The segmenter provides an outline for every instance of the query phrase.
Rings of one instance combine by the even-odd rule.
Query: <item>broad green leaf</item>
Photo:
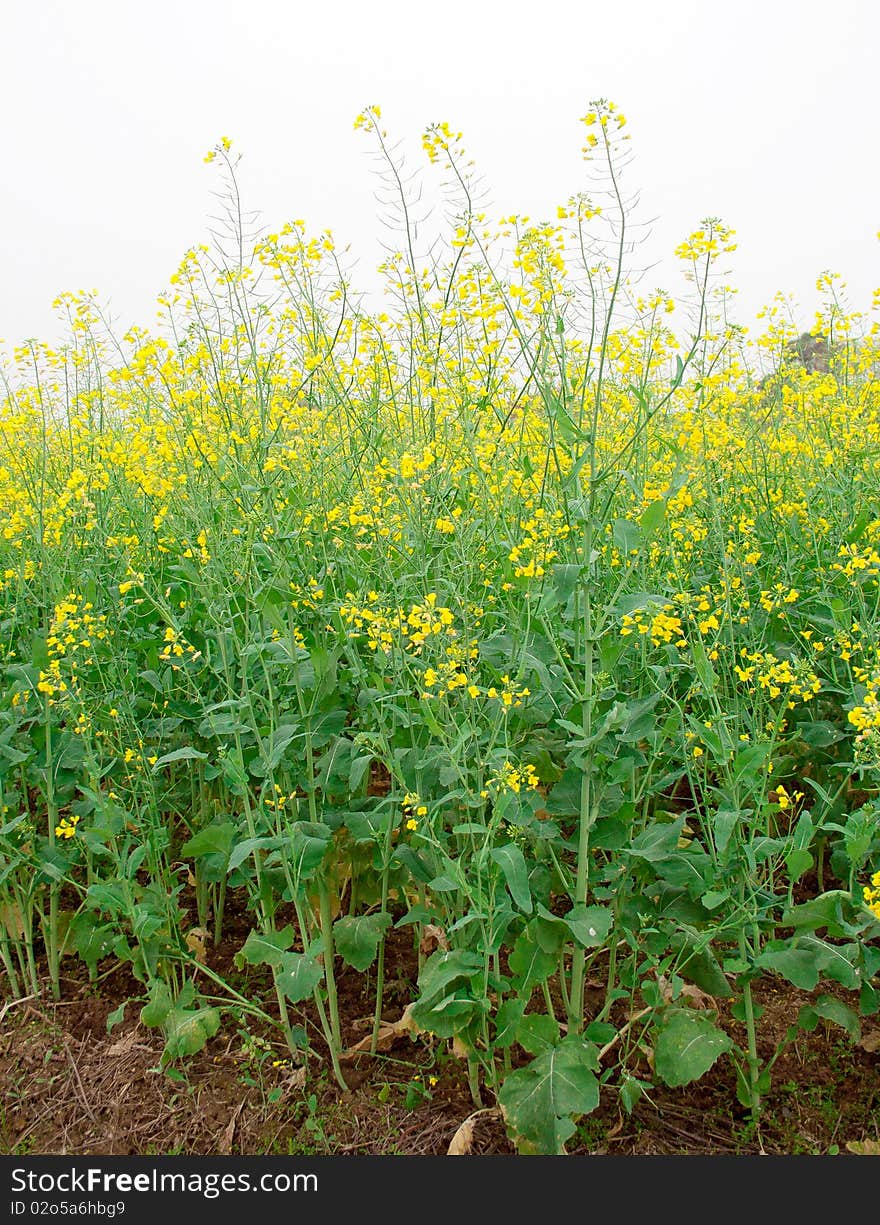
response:
[[[567,604],[571,596],[580,582],[582,570],[581,566],[573,564],[557,564],[552,567],[553,587],[558,603],[563,605]]]
[[[531,913],[533,904],[529,884],[527,867],[521,848],[514,843],[508,843],[491,850],[491,857],[501,868],[512,899],[519,909],[525,913]]]
[[[469,979],[484,969],[484,959],[477,954],[459,949],[445,950],[437,950],[425,963],[419,976],[420,1002],[425,1003],[440,996],[451,984]]]
[[[562,919],[580,945],[587,948],[596,948],[604,943],[611,929],[614,917],[610,910],[600,906],[586,906],[577,903]]]
[[[713,1066],[720,1055],[732,1047],[731,1039],[706,1016],[690,1009],[675,1009],[668,1012],[658,1031],[654,1052],[656,1072],[668,1086],[679,1087],[698,1079]]]
[[[164,1024],[173,1006],[173,1001],[170,989],[164,982],[154,981],[150,986],[150,998],[148,1003],[141,1009],[140,1018],[144,1025],[151,1027],[158,1027]]]
[[[817,986],[820,976],[820,965],[815,951],[794,947],[774,950],[764,950],[755,962],[759,967],[773,971],[800,989],[810,991]]]
[[[560,1039],[560,1033],[558,1024],[554,1018],[545,1013],[532,1013],[523,1017],[517,1032],[517,1041],[530,1055],[537,1056],[557,1046]]]
[[[276,727],[272,735],[263,742],[262,749],[268,772],[274,771],[278,767],[290,744],[301,732],[301,725],[297,723],[283,723]]]
[[[186,746],[159,757],[152,767],[153,774],[159,771],[163,766],[175,763],[180,761],[195,760],[208,760],[207,754],[190,746]]]
[[[522,998],[515,997],[506,1000],[500,1005],[495,1016],[495,1023],[496,1031],[494,1045],[498,1050],[509,1047],[516,1041],[520,1023],[523,1017],[525,1002]]]
[[[837,1025],[845,1030],[853,1042],[858,1042],[861,1035],[861,1026],[857,1012],[841,1001],[830,995],[821,995],[815,1002],[802,1008],[799,1013],[798,1022],[801,1027],[812,1032],[820,1018]]]
[[[281,845],[283,841],[277,835],[245,839],[236,845],[229,856],[228,867],[228,872],[232,872],[250,856],[254,851],[261,850],[266,851],[275,849]]]
[[[718,685],[718,678],[703,644],[702,640],[694,635],[689,638],[691,653],[697,675],[706,693],[710,694],[714,693]],[[703,735],[704,740],[711,747],[715,747],[715,737]],[[716,760],[721,759],[721,753],[716,750],[715,754]]]
[[[619,518],[613,521],[612,528],[612,539],[615,546],[621,553],[628,554],[640,548],[643,538],[643,534],[639,525],[627,519]]]
[[[332,830],[325,824],[317,822],[303,822],[296,822],[289,827],[289,848],[287,854],[293,865],[295,873],[300,880],[305,880],[311,877],[320,865],[332,840]]]
[[[466,987],[459,987],[448,995],[436,1001],[428,1009],[418,1004],[413,1007],[412,1015],[417,1025],[441,1038],[449,1038],[467,1031],[488,1007],[486,1002],[477,1000]]]
[[[196,832],[181,848],[181,855],[197,858],[208,855],[216,854],[225,858],[229,856],[236,829],[232,823],[227,822],[208,826]]]
[[[796,850],[790,852],[785,861],[787,874],[793,883],[797,883],[806,872],[812,867],[813,857],[809,850]]]
[[[220,1025],[220,1012],[216,1007],[192,1009],[172,1008],[163,1026],[166,1039],[164,1056],[170,1059],[187,1057],[197,1053],[217,1031]]]
[[[717,997],[729,997],[734,993],[710,946],[696,946],[685,933],[677,933],[670,938],[670,947],[681,955],[681,959],[674,967],[676,974],[699,987],[708,994]]]
[[[599,1083],[593,1071],[597,1068],[597,1050],[575,1035],[570,1035],[557,1045],[507,1076],[499,1093],[499,1100],[509,1131],[521,1153],[563,1154],[565,1141],[575,1132],[574,1118],[590,1112],[599,1105]]]
[[[796,724],[796,730],[804,742],[812,748],[825,748],[845,738],[845,733],[828,720],[818,720],[813,722],[805,722]]]
[[[287,952],[282,954],[279,971],[276,977],[277,986],[291,1003],[297,1003],[311,996],[324,977],[323,967],[316,959],[305,954]]]
[[[534,932],[530,926],[523,931],[517,939],[509,958],[509,967],[517,982],[520,991],[527,993],[536,985],[546,980],[556,967],[557,961],[555,956],[544,951],[536,941]]]
[[[848,891],[840,890],[830,890],[808,901],[785,910],[781,922],[783,926],[815,931],[826,928],[829,936],[841,937],[852,933],[851,922],[854,917],[853,913],[852,898]]]
[[[379,946],[384,934],[392,924],[392,918],[389,914],[376,913],[357,917],[348,916],[338,919],[333,925],[333,933],[336,950],[343,959],[357,970],[363,972],[372,964],[377,955]]]
[[[620,1099],[627,1115],[631,1115],[634,1108],[645,1090],[650,1089],[650,1084],[628,1075],[624,1075],[620,1088]]]
[[[403,866],[410,872],[414,879],[424,884],[429,883],[433,878],[435,873],[426,862],[423,854],[406,845],[396,847],[392,859]]]
[[[482,974],[485,959],[478,955],[464,950],[454,949],[447,951],[438,950],[428,959],[419,977],[420,996],[413,1008],[412,1017],[420,1027],[443,1037],[450,1037],[468,1028],[476,1017],[488,1009],[488,1001],[476,998],[471,989],[470,979]]]
[[[626,854],[654,863],[669,857],[676,851],[684,824],[685,819],[683,816],[670,823],[652,822],[625,849]]]
[[[84,911],[75,916],[68,929],[68,939],[72,939],[77,955],[85,962],[93,973],[96,969],[99,961],[112,952],[117,932],[115,928],[109,925],[102,925],[95,914]]]
[[[277,969],[282,967],[284,955],[295,941],[295,931],[291,924],[281,930],[267,933],[262,933],[252,930],[234,959],[239,966],[245,963],[252,965],[265,964]]]
[[[666,499],[661,497],[650,503],[640,516],[639,523],[645,536],[649,537],[654,534],[665,521],[667,512],[667,504]]]
[[[845,945],[829,944],[811,933],[795,936],[787,947],[765,949],[756,961],[759,966],[775,971],[794,985],[806,990],[813,990],[821,978],[829,978],[852,990],[857,990],[861,984],[857,965],[859,946],[855,944]]]
[[[712,819],[712,832],[716,849],[719,855],[723,857],[739,821],[747,814],[730,808],[721,807],[715,813]]]

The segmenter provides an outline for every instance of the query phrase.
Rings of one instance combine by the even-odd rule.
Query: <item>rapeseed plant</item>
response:
[[[875,1012],[880,877],[858,892],[853,881],[880,853],[870,814],[847,824],[851,794],[880,788],[880,525],[875,457],[880,439],[877,324],[847,307],[839,279],[822,274],[823,307],[811,336],[829,338],[823,369],[806,369],[791,303],[780,297],[767,308],[758,337],[732,323],[723,260],[736,249],[731,227],[708,217],[677,248],[690,298],[642,287],[629,267],[634,208],[625,190],[628,125],[612,102],[598,101],[583,117],[589,186],[544,218],[488,218],[462,135],[440,122],[423,134],[428,171],[443,172],[446,210],[434,243],[419,238],[415,187],[374,106],[355,121],[380,158],[383,208],[402,239],[382,265],[386,293],[372,310],[353,291],[332,236],[294,220],[262,236],[247,233],[228,137],[207,154],[229,192],[228,226],[213,245],[188,250],[160,299],[160,325],[113,338],[95,294],[62,294],[66,344],[18,346],[4,368],[0,434],[0,953],[10,990],[37,989],[40,940],[56,994],[62,953],[127,959],[149,998],[142,1016],[166,1031],[168,1059],[199,1049],[217,1028],[221,1000],[266,1015],[187,944],[188,889],[201,931],[221,940],[228,889],[245,899],[254,923],[239,960],[271,971],[276,1019],[297,1059],[309,1044],[294,1015],[309,1002],[337,1079],[344,1085],[335,963],[375,970],[374,1051],[382,1018],[387,935],[393,923],[443,931],[443,945],[422,961],[414,1023],[465,1051],[472,1093],[496,1092],[521,1143],[556,1152],[598,1096],[598,1063],[614,1050],[624,1107],[631,1110],[650,1042],[658,1075],[686,1084],[729,1049],[744,1100],[757,1118],[770,1070],[760,1064],[751,982],[758,973],[781,973],[800,986],[834,975]],[[748,1034],[744,1049],[673,994],[688,977],[711,996],[734,995]],[[794,890],[814,865],[822,879],[826,842],[845,890],[822,890],[799,910]],[[576,1089],[566,1116],[527,1103],[554,1099],[548,1050]],[[608,1031],[615,1001],[643,999],[619,1044]],[[591,967],[606,977],[605,1001],[588,1016],[584,983]],[[529,1006],[537,990],[545,1015],[539,1035]],[[535,1059],[511,1072],[515,1042]]]

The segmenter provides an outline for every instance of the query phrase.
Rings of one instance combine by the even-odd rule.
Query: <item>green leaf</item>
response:
[[[631,1115],[634,1108],[645,1090],[650,1088],[649,1084],[629,1075],[624,1075],[620,1089],[620,1098],[627,1115]]]
[[[692,636],[690,640],[691,653],[697,675],[706,693],[710,694],[714,693],[718,685],[718,678],[701,639]],[[706,742],[711,748],[714,737],[704,736]],[[715,753],[716,760],[722,755]]]
[[[707,1017],[690,1009],[674,1009],[667,1013],[659,1030],[655,1046],[655,1071],[669,1087],[679,1087],[698,1079],[713,1066],[720,1055],[732,1047],[731,1039]]]
[[[845,733],[829,721],[819,720],[811,722],[796,723],[796,730],[804,742],[809,746],[815,748],[826,748],[844,738]]]
[[[719,855],[723,857],[728,846],[732,835],[738,823],[746,814],[737,810],[722,807],[717,810],[712,820],[712,831],[716,849]]]
[[[516,979],[520,990],[526,994],[536,985],[546,980],[556,967],[557,961],[555,956],[544,951],[537,942],[535,934],[530,924],[518,937],[509,958],[509,967]]]
[[[391,861],[399,863],[409,871],[414,879],[424,884],[428,884],[436,874],[426,862],[422,854],[406,844],[396,847]]]
[[[812,990],[817,986],[820,976],[819,961],[814,951],[795,947],[774,950],[764,950],[755,962],[759,967],[773,971],[797,987],[807,991]]]
[[[181,848],[181,855],[196,858],[213,854],[217,854],[225,858],[229,856],[236,829],[233,824],[228,822],[208,826],[196,832]]]
[[[652,536],[666,520],[667,506],[666,499],[661,497],[650,503],[639,518],[639,523],[646,537]]]
[[[501,868],[512,898],[517,907],[525,913],[531,913],[533,907],[526,863],[521,849],[514,843],[508,843],[491,850],[491,857]]]
[[[440,996],[449,986],[464,979],[469,979],[484,969],[484,960],[480,955],[459,949],[453,949],[448,951],[438,950],[426,961],[419,976],[420,1002],[425,1003]]]
[[[807,850],[801,850],[795,849],[790,852],[785,861],[787,873],[792,883],[797,883],[805,873],[809,871],[813,862],[813,855]]]
[[[420,996],[413,1008],[413,1018],[419,1026],[441,1037],[450,1037],[468,1028],[476,1016],[488,1008],[487,1001],[475,997],[471,989],[471,979],[483,973],[484,961],[481,956],[464,950],[454,949],[447,951],[438,950],[426,962],[419,977]]]
[[[250,932],[244,945],[235,956],[236,964],[241,966],[245,963],[252,965],[265,964],[277,969],[282,967],[285,952],[290,948],[295,939],[295,930],[291,924],[281,930],[267,933],[260,933],[255,930]]]
[[[291,742],[301,733],[301,725],[297,723],[283,723],[276,727],[271,736],[264,741],[261,747],[264,756],[267,773],[276,770]]]
[[[632,841],[629,847],[625,849],[627,854],[654,863],[669,857],[676,851],[685,820],[683,816],[670,823],[652,822]]]
[[[560,1038],[559,1026],[555,1019],[545,1013],[533,1013],[525,1016],[520,1023],[517,1034],[517,1041],[531,1055],[538,1056],[558,1045]]]
[[[280,963],[280,971],[276,977],[277,986],[291,1003],[297,1003],[311,996],[323,978],[324,972],[321,963],[306,954],[288,952],[283,954]]]
[[[580,565],[570,564],[557,564],[552,567],[553,581],[553,586],[558,604],[566,605],[575,590],[581,578],[582,569]]]
[[[290,847],[288,854],[299,880],[305,880],[311,877],[320,865],[332,840],[332,831],[325,823],[298,821],[290,827]]]
[[[333,933],[336,950],[343,959],[357,970],[363,972],[372,964],[377,955],[379,946],[384,934],[392,924],[392,918],[389,914],[376,913],[357,917],[348,916],[338,919],[333,925]]]
[[[785,910],[781,920],[782,926],[790,926],[800,930],[816,931],[826,927],[829,936],[840,937],[848,934],[849,919],[843,913],[847,910],[852,918],[852,899],[849,891],[839,890],[830,890],[808,901]]]
[[[189,1009],[173,1008],[163,1026],[166,1042],[164,1057],[171,1059],[186,1057],[197,1053],[218,1030],[220,1026],[220,1013],[216,1007]]]
[[[816,1028],[816,1023],[820,1018],[837,1025],[845,1030],[853,1042],[858,1042],[861,1036],[861,1027],[858,1014],[846,1004],[832,996],[822,994],[815,1002],[802,1008],[799,1013],[798,1022],[801,1027],[811,1032]]]
[[[578,903],[563,917],[563,921],[579,944],[587,948],[599,947],[604,943],[611,929],[614,914],[608,909],[600,906],[586,906]]]
[[[855,964],[859,951],[857,944],[845,945],[830,944],[808,933],[794,937],[788,946],[767,948],[758,958],[756,964],[763,968],[772,969],[794,985],[806,990],[813,990],[821,978],[829,978],[852,990],[857,990],[860,985],[859,973]]]
[[[495,1016],[495,1023],[496,1031],[494,1045],[498,1050],[509,1047],[516,1041],[525,1006],[525,1002],[522,998],[514,997],[504,1001],[499,1007]]]
[[[227,867],[230,873],[242,864],[255,850],[268,850],[275,849],[281,845],[283,840],[277,836],[265,836],[267,837],[248,838],[237,844],[230,854]]]
[[[154,981],[150,986],[149,992],[150,996],[149,1002],[141,1009],[140,1016],[141,1021],[148,1027],[159,1027],[164,1024],[172,1009],[173,1001],[170,989],[164,982]]]
[[[181,761],[190,760],[208,760],[208,755],[190,746],[186,746],[161,756],[152,766],[152,772],[156,774],[163,766]]]
[[[563,1154],[565,1141],[576,1131],[573,1117],[592,1112],[599,1104],[599,1083],[594,1072],[598,1065],[596,1049],[575,1035],[571,1035],[524,1066],[509,1074],[502,1085],[498,1098],[510,1133],[521,1153]]]
[[[682,959],[675,967],[676,974],[699,987],[706,993],[715,997],[729,997],[734,993],[710,946],[698,946],[684,933],[675,933],[670,940],[670,948],[680,955],[683,954]]]
[[[117,932],[112,925],[102,925],[96,915],[85,911],[75,916],[68,929],[68,938],[72,938],[77,954],[86,964],[93,973],[96,969],[99,961],[112,952]]]
[[[621,553],[628,554],[637,550],[642,543],[643,535],[639,525],[627,519],[614,519],[612,526],[612,539],[614,544]]]
[[[106,1028],[108,1035],[116,1025],[121,1024],[124,1019],[124,1015],[128,1000],[122,1002],[119,1006],[108,1014],[106,1021]]]

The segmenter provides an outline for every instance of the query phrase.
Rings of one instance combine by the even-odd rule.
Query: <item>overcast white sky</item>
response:
[[[491,190],[491,214],[554,215],[556,204],[584,186],[579,118],[595,96],[612,97],[628,116],[635,162],[628,181],[641,189],[645,214],[658,217],[649,251],[662,261],[649,282],[679,290],[672,248],[705,214],[718,214],[737,229],[740,247],[732,263],[744,322],[779,289],[797,293],[809,325],[816,275],[828,267],[844,274],[853,304],[866,309],[880,280],[880,174],[877,81],[880,7],[875,0],[738,0],[732,6],[683,0],[528,0],[465,0],[302,3],[284,0],[0,0],[0,104],[4,182],[0,197],[0,337],[58,337],[50,303],[58,291],[97,287],[122,325],[152,322],[154,300],[188,246],[205,238],[216,178],[201,157],[225,133],[245,155],[241,173],[246,199],[274,227],[295,216],[353,246],[365,284],[382,255],[367,143],[352,121],[365,103],[379,102],[388,131],[411,139],[415,162],[424,125],[442,118],[461,130]]]

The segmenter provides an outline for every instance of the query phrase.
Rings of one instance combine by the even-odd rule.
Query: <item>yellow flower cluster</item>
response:
[[[534,790],[540,786],[540,779],[533,765],[527,763],[518,766],[508,760],[503,763],[500,772],[487,780],[487,788],[481,793],[486,799],[492,790],[519,793],[525,788]]]
[[[59,823],[55,828],[54,832],[56,838],[68,840],[75,836],[80,817],[76,815],[65,815],[60,818]]]
[[[625,637],[636,633],[649,637],[654,646],[672,642],[680,648],[687,646],[682,620],[676,613],[674,605],[666,603],[662,609],[651,616],[646,615],[646,610],[637,611],[634,615],[624,614],[621,621],[620,634]]]
[[[408,831],[413,832],[417,830],[421,819],[427,816],[428,809],[417,792],[407,792],[402,801],[402,806],[405,819],[404,826]]]
[[[863,899],[864,903],[877,919],[880,920],[880,871],[873,873],[871,879],[870,886],[863,886]]]
[[[821,691],[822,681],[805,661],[780,658],[769,652],[750,652],[744,646],[739,654],[745,662],[744,666],[736,665],[734,669],[739,680],[746,684],[756,683],[773,700],[781,696],[787,697],[789,709],[794,709],[796,699],[808,703]]]

